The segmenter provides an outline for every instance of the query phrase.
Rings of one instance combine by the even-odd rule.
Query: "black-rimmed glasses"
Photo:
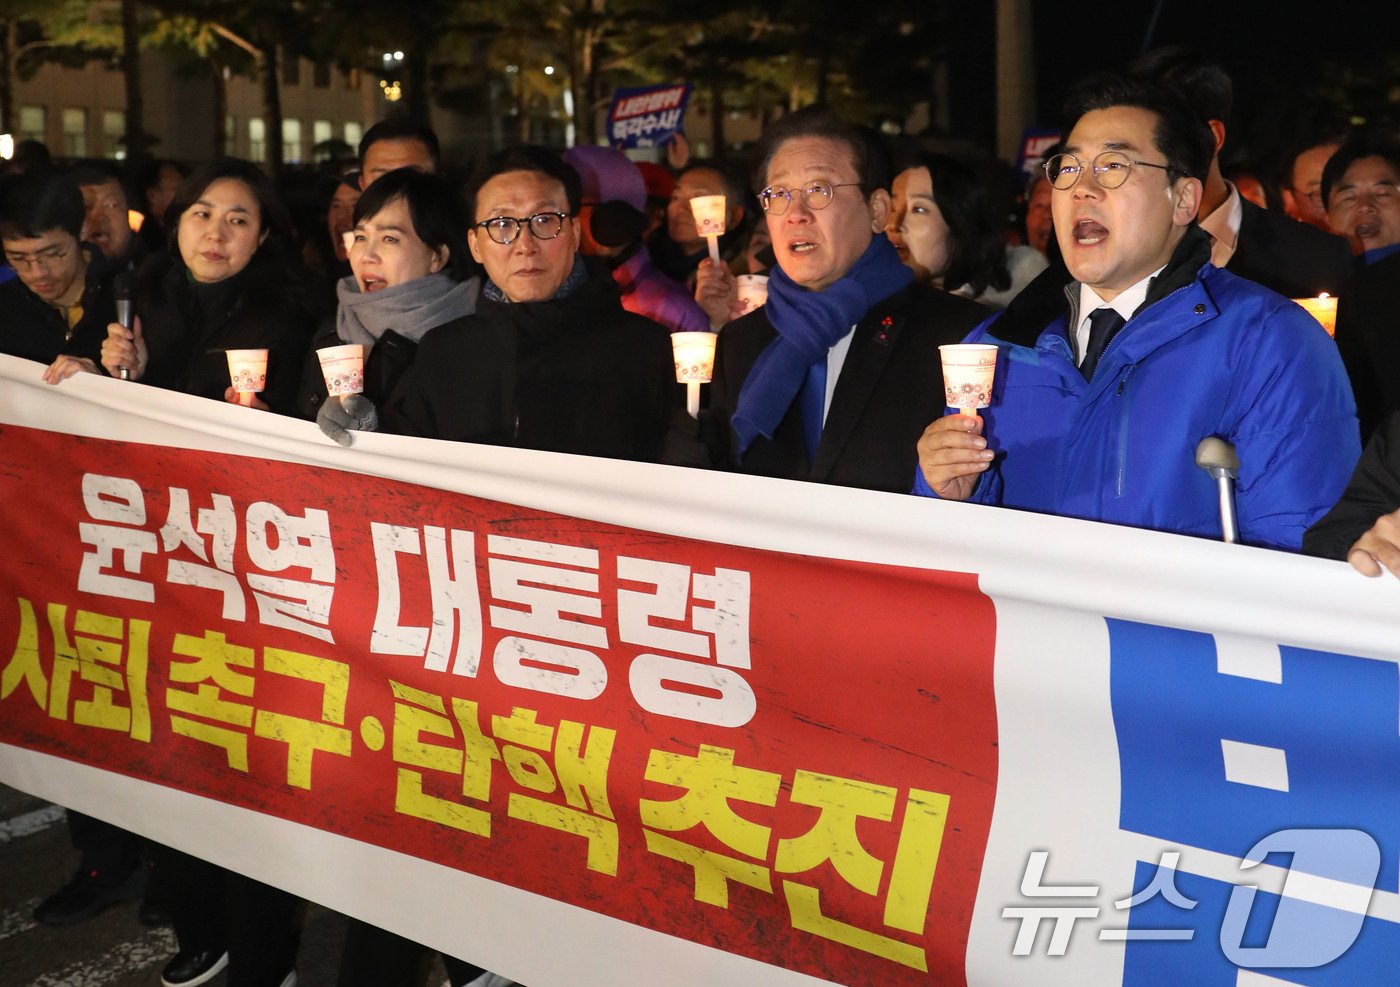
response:
[[[516,217],[500,216],[476,223],[476,227],[484,229],[491,240],[502,245],[510,245],[517,240],[523,228],[528,227],[535,238],[542,240],[548,240],[557,237],[561,231],[565,220],[570,217],[564,212],[551,211],[537,213],[529,217]]]

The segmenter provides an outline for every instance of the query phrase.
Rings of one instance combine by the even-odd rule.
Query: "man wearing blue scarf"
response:
[[[915,459],[914,445],[928,417],[942,411],[943,395],[937,345],[957,341],[987,313],[979,304],[915,283],[882,232],[889,209],[889,165],[877,144],[824,108],[813,107],[786,116],[766,132],[757,149],[754,179],[777,257],[765,306],[723,328],[718,343],[707,440],[717,463],[757,474],[906,493]]]

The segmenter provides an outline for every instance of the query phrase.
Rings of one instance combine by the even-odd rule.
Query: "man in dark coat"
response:
[[[720,335],[709,415],[703,430],[715,464],[757,474],[908,493],[916,460],[915,443],[927,422],[941,414],[944,404],[938,345],[958,342],[989,310],[960,297],[917,285],[882,232],[889,208],[887,161],[864,135],[824,109],[794,112],[766,132],[758,150],[755,177],[777,260],[765,306],[725,326]]]
[[[1233,82],[1220,67],[1183,48],[1168,47],[1147,54],[1132,64],[1132,76],[1169,89],[1191,106],[1209,126],[1214,140],[1214,155],[1204,181],[1198,218],[1199,226],[1212,237],[1211,263],[1290,298],[1345,295],[1352,272],[1351,253],[1344,239],[1247,202],[1222,174],[1220,160],[1233,103]]]
[[[579,176],[552,152],[526,145],[491,159],[473,182],[468,246],[488,277],[474,314],[439,327],[423,337],[414,360],[382,409],[383,428],[393,433],[641,461],[658,461],[677,395],[668,335],[655,323],[623,310],[616,286],[605,269],[588,266],[578,254]],[[335,427],[364,427],[371,419],[356,417],[357,401],[333,423],[323,419],[340,414],[341,402],[323,404],[322,427],[331,435]]]
[[[1354,389],[1363,440],[1369,437],[1387,416],[1400,408],[1400,253],[1394,253],[1358,270],[1350,292],[1339,300],[1336,330],[1336,340]]]
[[[115,315],[110,270],[101,252],[78,237],[84,220],[84,202],[77,186],[67,177],[51,173],[20,178],[6,185],[0,207],[0,242],[18,277],[0,286],[0,352],[51,365],[64,356],[74,365],[64,376],[81,369],[96,371],[101,344]]]
[[[1343,494],[1335,506],[1305,533],[1302,548],[1306,554],[1348,561],[1360,572],[1371,577],[1379,576],[1383,568],[1400,579],[1400,412],[1387,418],[1369,441]]]

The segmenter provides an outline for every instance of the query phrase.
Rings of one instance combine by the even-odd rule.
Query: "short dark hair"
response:
[[[405,117],[390,117],[371,126],[363,135],[358,147],[358,159],[362,168],[368,150],[375,142],[391,140],[416,140],[425,146],[436,170],[441,172],[441,153],[439,140],[432,128]]]
[[[99,162],[79,164],[70,170],[69,175],[78,187],[102,185],[113,183],[117,185],[128,204],[132,201],[121,174],[113,167],[107,164]]]
[[[15,144],[10,161],[10,169],[27,174],[52,170],[54,166],[52,157],[47,145],[40,141],[32,139],[24,139]]]
[[[1161,87],[1176,94],[1191,106],[1205,121],[1218,120],[1228,125],[1233,106],[1233,84],[1228,74],[1217,64],[1208,60],[1190,48],[1172,45],[1157,48],[1137,58],[1129,65],[1128,73],[1132,78]]]
[[[257,166],[243,159],[219,158],[199,166],[186,178],[172,199],[163,220],[168,233],[168,248],[172,256],[180,258],[178,239],[180,219],[184,212],[197,202],[210,185],[222,179],[236,180],[246,185],[253,194],[259,209],[260,229],[268,234],[255,253],[254,261],[281,261],[292,243],[290,214],[275,186]]]
[[[166,167],[172,168],[183,179],[185,171],[178,163],[170,159],[158,159],[149,160],[142,165],[136,177],[136,187],[144,193],[159,185],[162,172]]]
[[[720,176],[729,205],[743,204],[747,205],[751,195],[742,176],[734,169],[713,159],[704,158],[689,161],[676,178],[678,179],[686,174],[699,169],[709,170]]]
[[[822,138],[842,144],[850,151],[862,192],[866,197],[878,189],[888,189],[891,179],[891,166],[888,152],[872,131],[849,124],[826,106],[815,104],[785,115],[767,128],[754,148],[751,173],[754,190],[759,191],[767,185],[767,171],[772,159],[782,144],[790,140],[803,137]]]
[[[1359,131],[1347,138],[1325,164],[1321,180],[1321,192],[1325,209],[1329,206],[1332,189],[1341,181],[1346,171],[1359,160],[1371,157],[1380,157],[1388,161],[1395,170],[1400,171],[1400,144],[1393,136],[1371,131]]]
[[[466,224],[461,214],[459,202],[450,185],[441,177],[406,167],[387,172],[372,183],[357,200],[353,213],[353,222],[357,225],[398,199],[406,203],[415,234],[432,250],[447,249],[449,255],[444,270],[453,281],[465,281],[475,270],[466,238]]]
[[[1066,142],[1079,119],[1089,112],[1117,107],[1132,107],[1152,113],[1156,118],[1153,134],[1153,142],[1166,159],[1169,181],[1185,176],[1204,181],[1214,156],[1214,138],[1204,119],[1178,96],[1159,86],[1113,74],[1104,73],[1091,76],[1074,86],[1066,100],[1064,118],[1069,122],[1061,138]]]
[[[540,173],[560,183],[564,189],[570,216],[578,214],[582,200],[582,186],[577,171],[564,161],[558,153],[540,146],[525,144],[506,149],[487,158],[473,175],[464,191],[465,204],[469,224],[475,221],[477,196],[484,185],[493,178],[503,174],[519,171]]]
[[[6,181],[0,189],[0,239],[12,240],[37,238],[57,228],[75,237],[79,237],[85,215],[85,208],[80,190],[70,176],[52,172],[42,172],[34,174],[25,174]]]
[[[990,287],[1001,292],[1009,288],[1011,281],[1006,262],[1006,240],[992,207],[986,184],[970,166],[954,158],[939,154],[918,154],[901,161],[905,170],[922,167],[930,173],[934,201],[949,232],[948,265],[942,275],[943,286],[951,292],[967,284],[977,296]]]

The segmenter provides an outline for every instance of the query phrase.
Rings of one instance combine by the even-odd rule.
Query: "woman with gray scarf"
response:
[[[429,330],[474,312],[481,285],[466,241],[464,221],[457,198],[443,178],[404,167],[383,175],[366,189],[355,206],[352,230],[345,235],[352,274],[337,283],[338,310],[333,323],[324,326],[313,343],[296,409],[300,416],[314,420],[328,394],[314,350],[341,344],[361,344],[366,348],[364,397],[377,404],[389,395],[402,372],[412,363],[418,343]]]

